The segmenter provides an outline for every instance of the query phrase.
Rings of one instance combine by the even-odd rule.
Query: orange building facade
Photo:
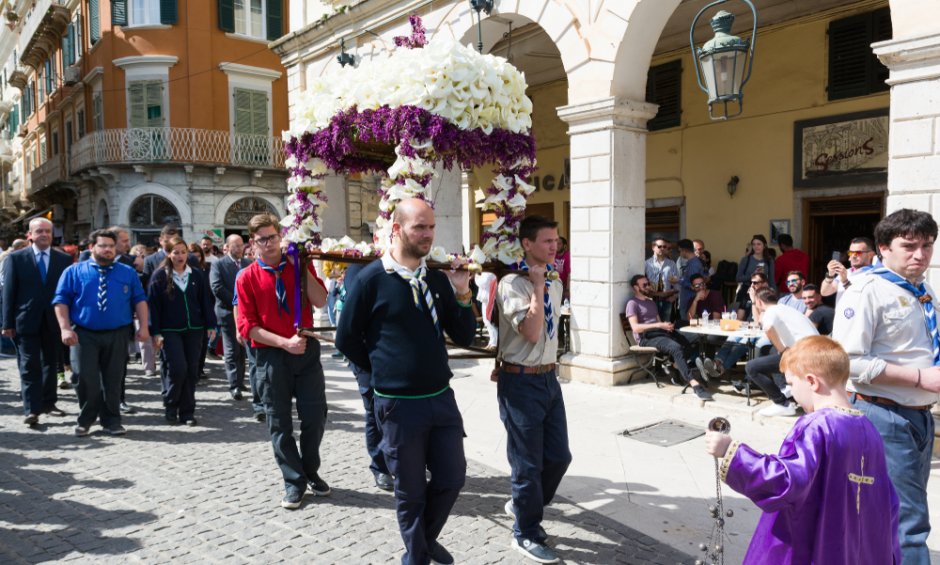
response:
[[[9,221],[14,229],[34,215],[50,216],[62,241],[72,241],[97,228],[115,224],[129,226],[134,241],[150,243],[163,224],[178,224],[187,239],[243,231],[248,218],[259,211],[284,212],[286,173],[280,132],[288,127],[287,78],[278,58],[267,45],[288,30],[286,0],[225,0],[190,2],[175,0],[39,0],[27,3],[5,0],[7,25],[18,37],[6,59],[0,84],[7,107],[0,103],[0,116],[6,147],[3,185],[7,214],[20,213]]]

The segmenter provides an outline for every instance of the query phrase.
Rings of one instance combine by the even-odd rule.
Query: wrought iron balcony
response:
[[[283,140],[278,137],[238,134],[223,131],[188,128],[129,128],[104,130],[88,134],[72,146],[69,170],[72,175],[87,168],[103,165],[172,163],[259,169],[284,169],[284,156]]]

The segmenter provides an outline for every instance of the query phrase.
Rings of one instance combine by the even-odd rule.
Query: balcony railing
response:
[[[27,190],[31,194],[36,191],[39,191],[52,184],[59,181],[65,180],[65,163],[62,153],[51,157],[45,162],[30,173],[31,183]]]
[[[112,164],[140,164],[173,163],[239,167],[257,169],[283,169],[285,159],[282,138],[269,136],[236,134],[223,131],[188,128],[130,128],[103,130],[90,133],[73,145],[69,170],[72,174],[94,166]]]

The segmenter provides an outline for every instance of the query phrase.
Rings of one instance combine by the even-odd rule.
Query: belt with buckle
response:
[[[532,374],[541,374],[554,371],[556,367],[556,363],[533,366],[525,366],[503,362],[500,370],[507,373]]]
[[[874,396],[870,396],[855,392],[854,393],[855,397],[874,404],[904,408],[914,410],[930,410],[933,405],[908,406],[900,404],[893,400],[887,398]]]

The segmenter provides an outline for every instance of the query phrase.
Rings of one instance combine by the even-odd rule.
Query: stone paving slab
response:
[[[70,415],[64,418],[45,417],[34,430],[23,425],[15,360],[0,359],[0,564],[24,564],[57,562],[134,563],[397,563],[402,550],[391,495],[373,487],[363,440],[361,413],[338,407],[334,398],[347,402],[357,396],[354,380],[336,371],[327,371],[327,398],[332,402],[321,453],[324,461],[321,474],[335,490],[330,498],[307,497],[301,509],[289,512],[279,507],[282,485],[264,425],[254,422],[247,401],[229,401],[220,364],[209,362],[210,384],[197,388],[197,427],[189,428],[164,424],[157,378],[144,377],[139,365],[130,365],[127,399],[139,412],[123,419],[129,435],[113,439],[94,427],[91,437],[75,438],[72,434],[77,407],[73,390],[60,391],[59,407]],[[551,542],[568,563],[598,563],[657,564],[692,563],[695,559],[609,518],[562,498],[546,511],[545,527],[551,536]],[[508,492],[508,476],[471,459],[467,482],[440,540],[461,564],[528,563],[509,548],[511,521],[502,511]]]

